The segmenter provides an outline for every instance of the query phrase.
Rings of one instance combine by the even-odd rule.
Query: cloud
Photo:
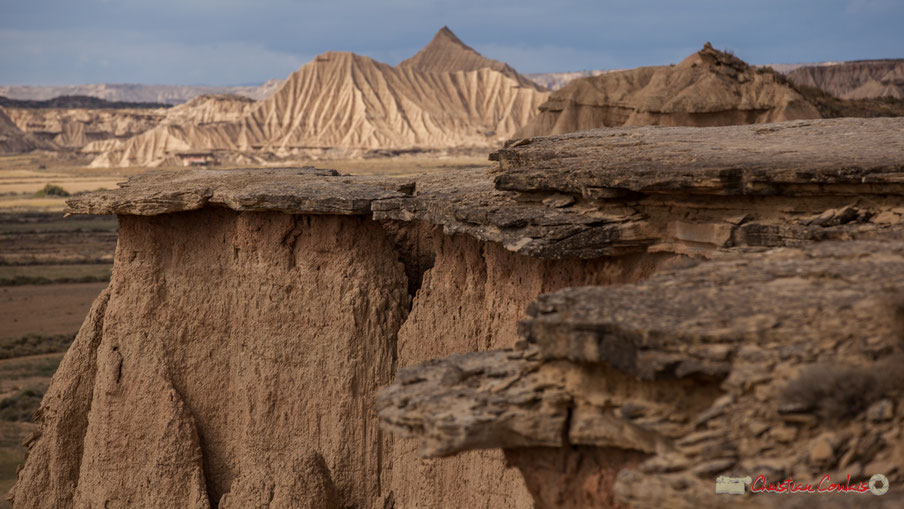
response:
[[[899,57],[904,40],[899,20],[904,19],[904,2],[897,0],[764,0],[753,2],[717,0],[559,0],[390,0],[382,3],[369,0],[108,0],[0,0],[0,83],[148,82],[228,84],[258,82],[286,75],[317,54],[330,50],[357,52],[394,65],[415,52],[443,25],[449,25],[465,42],[492,58],[507,61],[522,72],[535,72],[659,65],[679,61],[708,41],[721,48],[730,48],[754,64]]]
[[[79,30],[37,30],[27,31],[0,29],[0,47],[17,47],[17,52],[0,52],[0,68],[18,70],[15,79],[4,78],[5,84],[58,84],[112,82],[202,84],[240,84],[261,82],[263,77],[285,77],[305,63],[313,59],[313,55],[294,54],[270,50],[260,44],[239,41],[207,44],[191,44],[153,40],[131,31],[112,35],[117,44],[109,44],[107,33],[102,38],[96,34]]]

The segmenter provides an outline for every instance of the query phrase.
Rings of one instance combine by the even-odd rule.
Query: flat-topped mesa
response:
[[[426,456],[444,456],[474,449],[506,448],[510,460],[522,470],[540,507],[719,507],[725,496],[713,494],[713,484],[719,474],[735,477],[766,475],[773,481],[815,482],[828,473],[834,482],[844,482],[848,473],[859,483],[876,474],[886,475],[893,486],[904,479],[904,445],[896,438],[904,427],[904,377],[898,367],[904,355],[900,338],[904,293],[904,239],[901,231],[892,240],[819,243],[700,263],[694,267],[659,273],[642,282],[616,286],[571,288],[544,295],[530,305],[520,331],[526,341],[516,349],[453,356],[400,370],[393,384],[379,393],[377,406],[387,431],[418,439]],[[572,471],[551,469],[548,463],[561,454],[572,458],[566,465],[609,457],[594,472],[609,481],[587,487]],[[764,496],[740,498],[730,503],[748,507],[783,507],[788,501]],[[897,489],[880,501],[894,507],[904,502],[904,492]],[[534,448],[563,447],[560,452]]]
[[[758,195],[901,194],[904,189],[904,120],[897,118],[879,119],[846,119],[798,121],[770,124],[695,129],[656,127],[600,129],[559,136],[528,138],[508,142],[504,148],[491,154],[490,159],[498,162],[500,173],[496,181],[498,189],[530,192],[541,190],[566,193],[589,198],[601,195],[607,198],[634,193],[702,195]]]
[[[378,220],[420,221],[444,228],[447,234],[463,233],[483,241],[498,242],[511,251],[544,259],[591,258],[641,252],[669,252],[710,256],[720,250],[741,247],[770,247],[851,235],[870,235],[895,223],[902,213],[898,196],[904,195],[904,119],[843,119],[715,128],[626,128],[516,141],[490,156],[499,163],[496,170],[470,170],[402,179],[350,176],[312,169],[285,169],[151,173],[136,178],[121,189],[80,196],[69,201],[70,213],[109,213],[146,215],[193,210],[209,205],[241,211],[277,211],[293,214],[359,214]],[[693,213],[675,214],[675,207]]]
[[[175,171],[140,174],[118,189],[78,195],[69,200],[69,213],[118,214],[120,225],[113,274],[54,378],[36,418],[38,429],[12,495],[14,507],[42,508],[102,506],[210,508],[286,506],[306,496],[314,506],[376,509],[417,507],[530,508],[536,503],[527,486],[574,486],[544,477],[542,463],[599,486],[606,497],[633,500],[630,493],[607,488],[618,472],[674,450],[689,456],[676,437],[701,445],[707,473],[733,457],[733,447],[687,433],[744,410],[721,398],[727,393],[750,405],[767,429],[772,421],[770,370],[789,365],[786,355],[833,359],[849,348],[829,327],[772,338],[773,331],[790,331],[759,316],[684,315],[681,289],[701,285],[686,302],[732,314],[752,294],[760,283],[773,295],[801,296],[801,304],[775,297],[787,327],[821,309],[838,320],[876,318],[857,330],[869,335],[857,360],[887,346],[894,313],[872,316],[888,306],[887,295],[874,292],[870,302],[862,290],[884,275],[893,287],[900,252],[878,249],[840,254],[837,278],[818,280],[819,256],[813,251],[772,251],[755,262],[764,268],[782,253],[801,253],[784,275],[762,271],[766,280],[727,279],[730,270],[744,271],[744,261],[728,261],[707,280],[705,269],[675,274],[676,290],[669,294],[667,280],[651,279],[652,288],[619,287],[617,303],[588,288],[553,295],[598,302],[656,330],[601,320],[598,310],[546,297],[531,309],[526,350],[507,350],[519,343],[518,322],[538,295],[576,287],[596,287],[640,282],[689,256],[717,259],[823,239],[884,239],[903,227],[901,120],[851,120],[757,126],[764,132],[749,134],[748,128],[623,130],[516,142],[497,154],[501,166],[403,178],[353,176],[312,168]],[[420,415],[408,415],[399,399],[393,427],[432,434],[427,450],[451,458],[422,463],[417,440],[396,439],[380,429],[374,402],[376,391],[394,382],[425,390],[457,387],[468,406],[430,417],[426,411],[458,396],[438,393],[436,401],[410,400]],[[887,460],[873,449],[878,439],[871,430],[840,465]],[[676,305],[654,319],[643,292],[661,291]],[[425,382],[396,372],[438,358]],[[812,338],[822,330],[837,345],[806,348],[792,338]],[[809,161],[784,138],[815,144]],[[474,352],[494,351],[492,369],[484,370]],[[837,310],[818,296],[855,299]],[[876,422],[895,422],[882,402]],[[773,438],[794,441],[785,423]],[[557,445],[577,443],[578,459]],[[742,345],[737,338],[764,338],[770,342]],[[756,376],[746,376],[739,359],[754,366]],[[876,276],[853,270],[860,259]],[[735,301],[717,286],[736,288]],[[836,332],[854,332],[845,321]]]

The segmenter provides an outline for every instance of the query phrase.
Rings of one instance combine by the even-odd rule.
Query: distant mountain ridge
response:
[[[38,109],[46,108],[91,109],[147,109],[166,108],[171,106],[171,104],[148,102],[110,101],[93,96],[75,95],[60,96],[46,100],[23,100],[13,99],[0,95],[0,107]]]
[[[174,85],[114,84],[99,84],[46,86],[16,85],[0,86],[0,95],[17,100],[31,100],[46,101],[62,96],[87,96],[117,102],[156,103],[172,105],[181,104],[201,95],[210,94],[232,94],[241,95],[256,100],[264,99],[277,89],[283,80],[271,79],[258,86],[208,86]]]

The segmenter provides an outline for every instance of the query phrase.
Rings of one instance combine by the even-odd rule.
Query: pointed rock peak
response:
[[[425,49],[430,47],[430,45],[439,44],[447,44],[449,43],[454,44],[472,52],[477,53],[477,52],[460,40],[451,30],[448,26],[443,26],[435,35],[431,41]]]
[[[443,26],[426,46],[413,56],[401,62],[397,67],[402,68],[409,68],[425,72],[444,72],[473,71],[483,69],[491,69],[502,73],[516,80],[521,85],[541,90],[545,89],[520,75],[512,68],[505,63],[485,57],[459,39],[447,26]]]
[[[706,42],[701,50],[691,55],[678,65],[682,67],[691,67],[699,65],[711,68],[720,68],[731,69],[735,71],[742,72],[749,68],[748,64],[736,56],[730,51],[721,51],[714,48],[710,42]]]
[[[428,44],[415,55],[399,64],[400,67],[411,67],[430,72],[451,72],[463,70],[468,71],[483,68],[489,68],[500,69],[504,64],[484,57],[460,40],[447,26],[443,26]]]

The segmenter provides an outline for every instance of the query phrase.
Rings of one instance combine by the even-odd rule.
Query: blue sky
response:
[[[506,61],[523,73],[634,67],[678,62],[708,41],[755,64],[904,57],[904,0],[500,0],[323,0],[0,0],[0,84],[39,84],[120,83],[229,85],[258,83],[271,78],[283,78],[318,54],[330,50],[354,51],[393,64],[419,50],[442,25],[448,25],[461,39],[487,56]]]

